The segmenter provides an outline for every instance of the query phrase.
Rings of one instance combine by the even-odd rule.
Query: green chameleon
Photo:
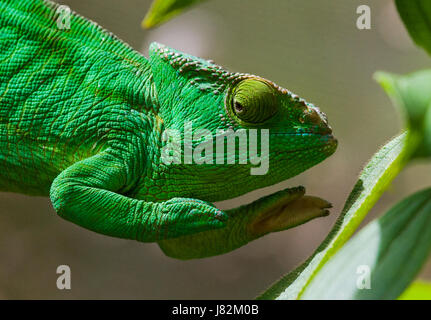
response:
[[[221,211],[211,203],[239,196],[253,190],[278,183],[300,173],[325,159],[335,151],[337,144],[324,114],[316,107],[270,81],[254,75],[229,72],[211,62],[185,54],[156,43],[150,46],[148,59],[94,23],[52,2],[40,0],[0,0],[0,190],[35,195],[49,195],[55,210],[61,217],[98,233],[145,242],[157,242],[168,256],[182,259],[199,258],[228,252],[268,233],[287,229],[328,213],[329,203],[317,197],[305,196],[304,187],[283,190],[236,209]],[[161,159],[162,150],[168,143],[164,136],[165,129],[182,130],[185,122],[193,123],[193,132],[203,128],[212,131],[215,145],[218,129],[269,129],[269,166],[266,174],[252,175],[249,171],[254,167],[249,158],[246,164],[195,164],[179,163],[165,164]],[[202,139],[193,137],[192,146],[198,145]]]

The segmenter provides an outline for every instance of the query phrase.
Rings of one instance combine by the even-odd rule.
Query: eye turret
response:
[[[238,83],[232,90],[230,104],[231,111],[235,117],[246,123],[255,124],[262,123],[274,116],[278,109],[278,101],[275,89],[264,81],[257,79],[246,79]]]

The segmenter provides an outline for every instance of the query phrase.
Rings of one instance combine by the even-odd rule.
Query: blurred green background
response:
[[[429,67],[431,60],[425,53],[413,45],[402,25],[391,0],[370,1],[360,0],[267,0],[210,0],[156,29],[149,31],[140,29],[141,22],[150,4],[150,0],[62,0],[73,10],[97,22],[146,56],[149,43],[157,41],[194,55],[213,60],[231,71],[253,73],[272,80],[319,106],[327,114],[339,143],[338,151],[323,163],[291,180],[217,205],[222,208],[232,207],[289,186],[305,185],[308,193],[328,199],[334,205],[331,216],[313,221],[294,229],[266,236],[228,254],[203,260],[181,261],[165,257],[156,244],[146,244],[103,236],[81,228],[57,217],[48,199],[0,192],[0,298],[130,298],[178,299],[201,298],[245,299],[254,297],[277,279],[307,258],[324,238],[335,221],[362,167],[375,151],[398,132],[402,126],[400,120],[382,89],[371,78],[376,69],[404,73]],[[431,184],[430,164],[417,163],[403,172],[369,215],[364,223],[381,213],[403,197]],[[61,291],[56,288],[56,267],[62,264],[70,265],[72,273],[72,290]],[[371,7],[372,30],[356,29],[356,8],[364,3]],[[431,279],[431,262],[421,272],[421,278]]]

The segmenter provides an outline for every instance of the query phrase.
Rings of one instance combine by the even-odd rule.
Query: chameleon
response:
[[[320,198],[306,195],[303,186],[284,189],[237,208],[221,211],[212,203],[236,197],[288,179],[321,162],[335,152],[337,143],[326,116],[319,108],[287,90],[264,78],[246,73],[230,72],[210,61],[181,52],[158,43],[151,43],[147,58],[103,28],[65,7],[46,0],[0,0],[0,191],[49,197],[56,213],[64,219],[100,234],[143,242],[156,242],[167,256],[179,259],[203,258],[229,252],[269,233],[281,231],[329,214],[330,203]],[[268,154],[269,166],[266,174],[253,175],[249,172],[254,166],[251,162],[227,164],[207,163],[199,164],[175,163],[167,164],[161,161],[163,148],[169,143],[163,136],[167,129],[182,130],[185,122],[193,123],[193,133],[203,128],[211,132],[215,141],[221,130],[268,130]],[[191,143],[194,147],[201,142],[201,138],[193,136]]]

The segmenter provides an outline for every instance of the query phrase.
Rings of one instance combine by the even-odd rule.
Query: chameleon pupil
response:
[[[241,113],[244,109],[245,108],[241,105],[242,104],[236,101],[234,105],[235,109],[235,110],[237,113]]]

